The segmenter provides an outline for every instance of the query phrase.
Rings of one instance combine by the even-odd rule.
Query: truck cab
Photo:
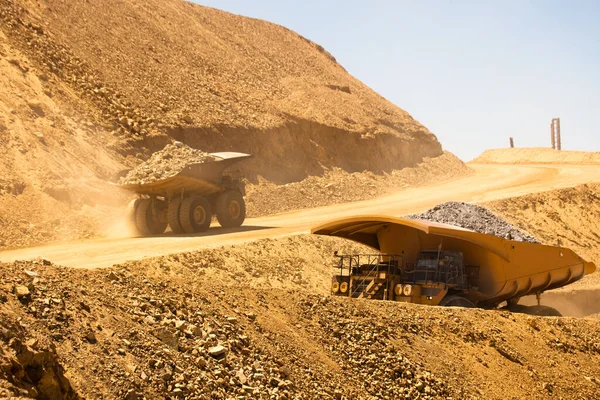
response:
[[[436,249],[424,249],[419,252],[416,260],[406,260],[402,255],[386,254],[369,254],[337,255],[338,261],[332,283],[332,295],[388,300],[433,305],[445,305],[444,300],[457,302],[456,297],[460,297],[458,305],[469,306],[463,297],[476,288],[479,271],[478,267],[465,266],[463,253],[459,251]]]

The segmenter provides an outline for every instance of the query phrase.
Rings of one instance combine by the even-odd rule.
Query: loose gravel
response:
[[[461,202],[447,202],[438,205],[424,213],[408,215],[404,218],[415,219],[419,219],[452,225],[475,231],[481,233],[493,235],[503,238],[523,242],[540,243],[536,238],[520,230],[513,225],[502,219],[486,208],[477,205]]]

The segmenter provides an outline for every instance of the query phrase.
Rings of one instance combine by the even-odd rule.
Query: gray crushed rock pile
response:
[[[146,161],[130,171],[127,175],[121,178],[118,183],[122,185],[151,183],[159,180],[166,179],[175,175],[181,171],[186,165],[194,163],[201,163],[215,160],[215,158],[207,153],[197,149],[192,148],[180,142],[175,142],[168,145],[162,150],[155,153]]]
[[[523,232],[511,224],[496,215],[486,208],[477,205],[461,202],[447,202],[438,205],[424,213],[408,215],[404,218],[415,219],[420,219],[452,225],[460,227],[481,233],[493,235],[507,239],[524,242],[539,243],[536,238]]]

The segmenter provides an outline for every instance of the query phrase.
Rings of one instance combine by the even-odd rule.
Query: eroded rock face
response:
[[[53,399],[79,399],[78,395],[73,389],[60,362],[54,348],[43,347],[35,337],[24,341],[23,332],[17,327],[11,326],[9,330],[3,331],[0,343],[0,379],[11,383],[11,387],[5,388],[0,388],[0,397],[4,398],[18,395],[30,398]],[[10,337],[16,332],[16,336]]]
[[[410,219],[420,219],[452,225],[475,231],[481,233],[493,235],[503,238],[518,241],[536,243],[540,243],[537,239],[520,230],[513,225],[502,219],[486,208],[477,205],[461,202],[447,202],[438,205],[424,213],[405,216]]]
[[[200,150],[192,148],[180,142],[175,142],[168,145],[162,150],[155,153],[145,162],[139,165],[128,173],[128,174],[119,180],[119,184],[123,185],[136,184],[144,184],[153,182],[171,177],[177,174],[188,164],[201,163],[209,161],[215,161],[214,157]]]

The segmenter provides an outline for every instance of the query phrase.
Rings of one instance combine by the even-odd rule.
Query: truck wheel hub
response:
[[[232,201],[229,206],[229,212],[231,217],[235,219],[239,217],[240,213],[240,206],[238,202],[236,201]]]
[[[205,221],[206,215],[206,213],[203,207],[199,206],[195,208],[194,213],[194,219],[197,224],[201,224]]]

